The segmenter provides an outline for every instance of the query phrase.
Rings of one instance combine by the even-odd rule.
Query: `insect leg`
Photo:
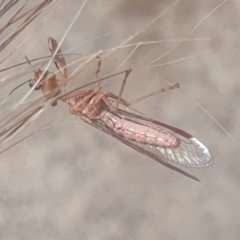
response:
[[[130,106],[130,103],[129,103],[123,99],[121,97],[120,99],[118,98],[120,97],[114,94],[109,92],[105,92],[104,94],[107,98],[111,98],[117,100],[118,101],[119,100],[119,104],[120,103],[125,106],[127,107]],[[115,108],[114,112],[118,111],[117,110],[115,107],[114,110]]]
[[[97,88],[101,89],[101,86],[99,81],[98,80],[98,74],[100,73],[101,67],[101,57],[99,56],[95,57],[98,59],[98,67],[94,75],[95,78],[97,82],[97,84],[96,82]]]
[[[123,91],[126,84],[127,79],[132,70],[130,69],[128,69],[125,74],[125,76],[122,82],[121,88],[119,93],[116,105],[116,112],[118,109],[119,105]]]
[[[68,75],[67,70],[66,62],[64,57],[59,56],[62,52],[60,48],[58,48],[58,45],[56,40],[50,37],[51,38],[48,38],[49,49],[52,54],[57,54],[54,57],[54,63],[56,67],[62,75],[63,77],[63,81],[62,88],[64,88],[67,84]]]
[[[139,98],[132,101],[129,106],[133,106],[132,105],[137,103],[145,99],[158,94],[166,91],[178,88],[180,88],[180,85],[177,83],[167,88],[162,88],[149,94],[147,94]]]

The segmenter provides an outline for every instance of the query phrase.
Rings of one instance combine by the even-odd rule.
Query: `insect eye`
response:
[[[32,88],[34,86],[35,82],[35,80],[34,79],[30,79],[29,82],[29,87]]]
[[[36,83],[34,79],[30,79],[29,82],[29,87],[32,88],[33,88],[33,87]],[[34,89],[34,90],[38,90],[41,89],[41,85],[37,85]]]

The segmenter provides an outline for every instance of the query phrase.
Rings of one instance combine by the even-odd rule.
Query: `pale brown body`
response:
[[[137,142],[151,145],[161,147],[175,148],[179,146],[180,142],[181,141],[172,134],[172,133],[164,131],[160,131],[151,127],[139,124],[122,118],[110,112],[111,111],[102,110],[99,116],[104,123],[113,131],[118,134],[130,140],[136,141]]]
[[[128,120],[121,118],[117,113],[117,109],[113,107],[109,100],[110,99],[117,100],[117,107],[119,102],[127,107],[129,104],[118,96],[115,95],[109,92],[100,92],[101,86],[98,82],[96,90],[82,90],[73,96],[69,95],[61,99],[70,105],[70,113],[79,116],[84,116],[92,120],[96,119],[100,120],[110,129],[114,132],[130,140],[155,146],[173,148],[177,148],[181,141],[171,133],[163,130],[156,129],[153,127],[144,125]],[[43,93],[46,98],[54,97],[60,93],[60,89],[65,86],[64,80],[67,80],[67,74],[66,63],[63,57],[56,55],[54,59],[55,64],[64,77],[63,81],[57,81],[55,74],[51,73],[43,74],[42,70],[35,71],[35,79],[36,83],[40,78],[39,85]],[[57,42],[52,38],[48,38],[50,52],[54,54],[56,50],[58,54],[62,54],[60,48],[57,50],[58,46]],[[101,59],[98,63],[98,68],[95,74],[96,80],[101,66]],[[124,81],[132,70],[127,70],[125,74]],[[58,102],[53,102],[54,107]]]
[[[96,93],[92,90],[85,90],[80,92],[78,96],[72,97],[66,100],[70,106],[70,112],[75,115],[80,116],[84,115],[86,117],[90,119],[96,119],[100,120],[109,128],[114,132],[130,140],[155,146],[173,148],[179,147],[180,140],[174,136],[171,132],[167,132],[163,130],[156,129],[153,127],[140,124],[133,121],[121,118],[116,112],[115,108],[111,104],[108,99],[109,98],[118,99],[114,94],[108,92],[100,93]],[[125,101],[121,99],[120,102],[125,105],[129,105]]]

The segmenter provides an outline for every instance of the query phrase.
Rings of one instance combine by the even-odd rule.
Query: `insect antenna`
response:
[[[22,83],[13,89],[9,94],[9,96],[17,89],[23,85],[27,83],[29,83],[30,86],[31,82],[33,79],[29,79],[31,80],[28,80]]]
[[[9,94],[9,96],[17,89],[23,85],[27,83],[29,83],[30,88],[32,88],[34,86],[35,82],[35,81],[34,79],[30,79],[22,83],[13,89]],[[37,90],[41,89],[41,85],[37,86],[33,89],[35,90]],[[31,66],[31,63],[27,57],[26,55],[25,58],[26,59],[28,64]]]

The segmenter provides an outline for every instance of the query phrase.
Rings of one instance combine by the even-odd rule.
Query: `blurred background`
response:
[[[25,56],[32,59],[49,55],[47,38],[52,37],[59,42],[66,35],[61,47],[62,51],[68,50],[72,53],[91,54],[118,47],[122,44],[132,44],[131,46],[120,48],[102,60],[101,76],[129,68],[133,68],[122,97],[129,101],[171,84],[179,83],[181,88],[154,96],[136,104],[134,108],[155,119],[189,132],[205,144],[210,150],[214,158],[214,165],[208,168],[198,169],[182,169],[200,178],[201,182],[196,182],[170,170],[88,125],[69,113],[68,107],[60,102],[56,108],[50,107],[30,126],[15,138],[40,128],[53,119],[57,119],[51,126],[40,131],[0,155],[0,239],[109,239],[113,240],[128,239],[185,239],[238,239],[240,235],[240,218],[238,213],[240,192],[239,160],[240,126],[239,95],[240,87],[239,80],[240,68],[239,41],[240,5],[239,1],[201,0],[166,1],[150,0],[118,1],[88,0],[72,27],[68,29],[84,2],[75,0],[63,1],[52,2],[1,54],[2,59],[27,38],[30,38],[1,65],[1,69],[25,61]],[[1,105],[1,117],[28,92],[29,88],[26,84],[9,97],[8,93],[17,85],[34,76],[30,71],[1,89],[0,101],[8,100]],[[92,59],[73,80],[67,88],[72,89],[94,80],[93,76],[97,66],[97,60]],[[118,94],[123,75],[108,81],[103,87],[107,91]],[[66,56],[67,64],[75,61],[79,56]],[[1,78],[19,70],[11,69],[1,73]],[[25,9],[37,5],[40,1],[30,1]],[[29,99],[41,96],[40,92],[33,91]],[[69,75],[77,67],[69,66]],[[18,7],[26,2],[19,0]],[[49,69],[55,71],[53,63]],[[2,150],[9,145],[1,145]],[[12,29],[3,33],[8,35]]]

